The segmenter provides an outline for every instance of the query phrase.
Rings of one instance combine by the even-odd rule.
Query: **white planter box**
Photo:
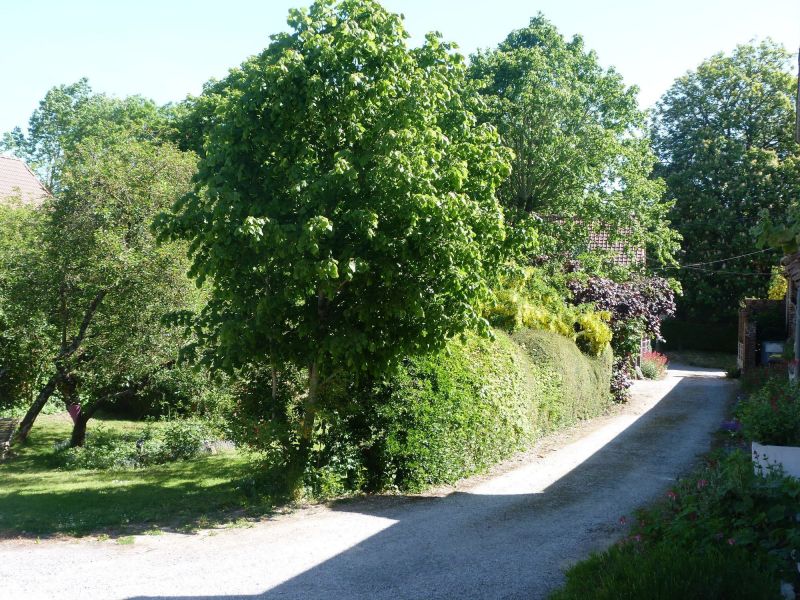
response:
[[[754,442],[752,444],[752,455],[754,466],[756,473],[762,473],[766,474],[771,466],[778,465],[782,466],[784,474],[796,478],[800,478],[800,447],[790,446],[782,446],[764,445]]]

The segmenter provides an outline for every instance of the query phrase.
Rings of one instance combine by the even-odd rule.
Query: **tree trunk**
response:
[[[304,405],[304,412],[300,428],[300,437],[299,444],[295,449],[286,473],[286,488],[291,497],[297,498],[302,489],[304,474],[310,460],[313,441],[313,435],[316,419],[318,390],[319,386],[319,370],[318,365],[315,361],[309,368],[308,392]]]
[[[92,320],[98,308],[107,294],[107,290],[101,290],[92,300],[86,310],[77,334],[68,345],[64,345],[64,341],[62,338],[62,348],[60,354],[55,358],[56,372],[48,381],[24,417],[16,434],[15,441],[22,442],[26,440],[35,421],[45,404],[56,389],[70,375],[69,370],[65,365],[66,361],[75,355],[82,344]],[[78,361],[84,360],[86,356],[78,357]]]
[[[105,401],[101,400],[81,411],[75,419],[70,441],[70,447],[74,447],[83,446],[85,442],[87,426],[89,421],[101,406],[105,405]]]
[[[84,445],[85,441],[87,425],[91,415],[82,412],[77,415],[74,423],[70,441],[70,447],[72,448]]]
[[[15,439],[16,442],[24,442],[27,438],[32,427],[37,417],[57,387],[62,377],[61,373],[55,373],[48,381],[39,393],[36,399],[25,415],[18,429]]]

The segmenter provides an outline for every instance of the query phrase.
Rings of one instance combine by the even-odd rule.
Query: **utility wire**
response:
[[[735,260],[739,258],[744,258],[747,256],[753,256],[757,254],[763,254],[766,252],[770,252],[776,248],[766,248],[763,250],[758,250],[754,252],[749,252],[746,254],[741,254],[738,256],[732,256],[728,258],[721,258],[718,260],[711,260],[707,262],[698,263],[694,263],[687,265],[681,265],[670,267],[658,267],[658,270],[673,269],[693,269],[697,267],[703,267],[707,265],[714,265],[731,260]],[[718,273],[722,271],[708,271],[712,273]],[[767,273],[757,273],[757,275],[767,275]],[[742,275],[747,275],[747,273],[739,273]]]

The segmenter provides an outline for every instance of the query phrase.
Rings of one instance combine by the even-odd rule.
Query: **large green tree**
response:
[[[85,139],[123,133],[133,139],[145,141],[173,137],[174,133],[170,125],[175,116],[175,108],[170,106],[160,107],[151,100],[140,96],[116,98],[94,93],[87,79],[83,78],[74,83],[55,86],[48,91],[30,118],[25,132],[18,128],[4,134],[0,146],[0,150],[10,151],[27,162],[39,175],[47,187],[56,193],[60,188],[62,171],[67,154]]]
[[[0,272],[7,277],[3,288],[8,328],[20,332],[43,331],[47,337],[45,369],[40,390],[20,426],[19,437],[25,439],[44,404],[56,392],[66,405],[80,405],[72,438],[73,445],[83,444],[86,424],[97,409],[138,391],[155,373],[174,364],[180,347],[186,342],[180,330],[164,327],[161,319],[167,312],[198,308],[199,291],[186,274],[188,267],[184,246],[177,243],[158,245],[150,229],[154,215],[168,208],[189,189],[196,158],[168,144],[155,144],[124,136],[87,137],[65,153],[60,176],[60,190],[41,208],[42,217],[28,221],[27,243],[11,254],[0,255]]]
[[[481,118],[498,126],[502,140],[515,151],[512,176],[500,187],[499,196],[509,215],[516,219],[529,214],[537,218],[543,252],[550,254],[577,254],[587,249],[591,232],[605,231],[612,240],[624,241],[630,251],[644,247],[655,262],[669,262],[679,241],[666,218],[670,204],[663,201],[663,182],[651,177],[655,159],[644,131],[645,115],[638,106],[635,87],[627,87],[618,73],[601,66],[595,53],[587,49],[579,35],[568,41],[540,14],[526,27],[512,32],[496,49],[475,54],[468,72],[487,102]]]
[[[735,315],[740,300],[745,297],[766,297],[771,271],[780,256],[777,251],[752,254],[756,249],[751,231],[758,222],[760,210],[782,215],[800,192],[800,167],[798,146],[793,139],[795,79],[791,71],[788,51],[767,39],[761,43],[738,46],[730,55],[718,54],[703,62],[698,68],[677,79],[658,104],[654,114],[654,143],[661,161],[660,173],[667,182],[669,197],[674,200],[673,220],[684,238],[682,261],[684,268],[676,272],[683,286],[684,295],[679,301],[679,313],[686,318],[712,320],[731,318]]]
[[[435,35],[428,35],[422,47],[409,49],[401,18],[371,0],[320,1],[289,14],[290,33],[276,35],[268,48],[233,71],[206,99],[204,152],[194,188],[163,221],[164,238],[189,240],[194,263],[192,274],[213,284],[210,302],[194,322],[201,342],[213,350],[206,358],[218,367],[235,368],[251,364],[294,365],[308,372],[308,385],[302,401],[298,441],[300,462],[308,448],[319,410],[320,390],[336,372],[378,373],[401,357],[442,348],[449,338],[469,328],[485,326],[478,310],[504,260],[504,221],[494,190],[509,173],[509,155],[491,126],[476,124],[477,97],[463,93],[466,72],[462,59]]]

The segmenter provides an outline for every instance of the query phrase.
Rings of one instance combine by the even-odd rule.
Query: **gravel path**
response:
[[[709,446],[710,434],[723,419],[726,405],[736,388],[719,372],[689,368],[671,371],[667,380],[636,383],[633,401],[614,415],[597,419],[553,438],[482,477],[467,480],[458,486],[415,497],[380,497],[300,510],[244,529],[227,529],[188,535],[137,536],[132,545],[92,540],[0,543],[0,596],[5,598],[112,599],[140,598],[287,599],[460,599],[543,598],[563,581],[563,570],[592,551],[608,546],[622,533],[618,518],[658,495]]]

